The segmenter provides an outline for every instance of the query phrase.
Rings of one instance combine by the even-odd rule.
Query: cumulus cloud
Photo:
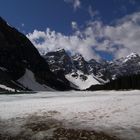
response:
[[[72,20],[71,25],[73,30],[78,30],[78,26],[77,22],[73,21]]]
[[[74,55],[75,53],[79,53],[83,55],[86,59],[97,58],[99,58],[99,56],[95,54],[94,50],[93,49],[94,40],[90,37],[85,37],[85,39],[80,31],[79,35],[78,36],[78,32],[70,36],[66,36],[61,33],[58,33],[54,31],[52,31],[48,28],[44,33],[44,31],[40,31],[34,30],[34,32],[33,33],[29,33],[27,36],[41,53],[47,52],[54,51],[59,48],[63,48],[67,51],[69,51]],[[81,38],[80,36],[81,34]]]
[[[119,48],[115,47],[117,48],[116,53],[114,53],[115,57],[117,58],[125,56],[132,52],[136,52],[140,54],[140,22],[140,12],[138,12],[131,15],[127,16],[122,19],[118,21],[116,26],[106,26],[104,31],[104,35],[107,36],[114,45],[120,46]]]
[[[64,0],[64,2],[71,3],[73,6],[74,10],[76,10],[81,7],[81,1],[79,0]]]
[[[41,53],[52,51],[54,51],[58,48],[61,48],[72,53],[73,54],[78,53],[83,54],[84,58],[88,60],[92,58],[96,59],[100,59],[100,55],[96,52],[105,52],[111,54],[116,58],[124,57],[132,52],[136,52],[140,54],[140,12],[138,12],[131,15],[126,16],[118,21],[117,20],[115,25],[105,25],[100,21],[90,21],[86,24],[84,29],[80,29],[77,24],[77,23],[73,21],[72,24],[72,28],[75,29],[72,35],[67,36],[63,34],[49,29],[49,27],[46,31],[42,31],[34,30],[34,32],[33,33],[29,33],[27,36]]]

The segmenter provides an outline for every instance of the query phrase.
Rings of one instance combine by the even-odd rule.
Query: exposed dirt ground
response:
[[[119,140],[114,136],[110,136],[102,132],[98,132],[80,129],[77,129],[67,128],[62,124],[64,123],[55,119],[50,118],[46,118],[46,116],[39,116],[33,115],[26,118],[16,118],[12,120],[7,120],[9,121],[5,122],[1,120],[0,123],[0,140]]]

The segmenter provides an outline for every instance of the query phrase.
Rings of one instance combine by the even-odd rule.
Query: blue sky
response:
[[[34,40],[39,38],[48,39],[46,29],[49,28],[49,34],[53,34],[54,39],[59,32],[63,38],[68,38],[72,36],[74,38],[77,34],[78,31],[85,35],[86,29],[91,26],[92,30],[95,30],[92,24],[98,23],[101,27],[101,32],[105,29],[107,30],[109,25],[110,28],[109,33],[113,31],[110,30],[115,27],[116,31],[120,26],[126,25],[126,22],[129,23],[129,20],[132,21],[133,16],[139,15],[136,22],[139,28],[138,19],[139,21],[140,4],[140,0],[0,0],[1,4],[0,5],[0,13],[3,18],[6,19],[9,24],[15,27],[25,34],[30,34],[29,38],[34,44],[36,46],[41,50],[44,47],[40,45],[47,45],[47,42],[54,42],[52,41],[48,40],[43,44],[41,41],[40,44],[35,44]],[[74,53],[80,53],[82,54],[85,50],[88,53],[83,55],[89,55],[89,59],[95,56],[98,60],[100,56],[106,59],[118,58],[128,54],[133,50],[124,45],[125,44],[123,41],[116,44],[117,36],[112,38],[106,33],[103,38],[108,38],[108,35],[111,39],[108,40],[109,44],[113,44],[109,49],[99,48],[98,49],[98,45],[104,45],[108,39],[104,39],[104,44],[100,41],[98,44],[93,42],[93,45],[90,44],[90,47],[86,45],[77,49],[73,48],[77,46],[73,45],[71,50],[70,47],[65,48],[65,49]],[[119,56],[118,52],[111,50],[116,45],[118,50],[123,48],[124,54]],[[45,50],[50,51],[55,50],[54,44],[49,44]],[[93,40],[97,38],[98,39],[102,39],[101,34],[97,36],[97,34],[93,33]],[[33,38],[34,31],[38,31],[35,33],[42,35],[37,38]],[[59,44],[57,39],[57,41],[58,47],[59,48],[63,47],[63,45]],[[129,15],[131,19],[125,18]],[[122,21],[119,25],[118,21]],[[135,51],[137,51],[136,46],[134,50]],[[79,45],[83,40],[79,43],[76,44]],[[47,48],[53,46],[52,48]],[[128,33],[129,31],[125,32]],[[45,33],[45,35],[42,34]],[[75,43],[70,43],[73,44]]]

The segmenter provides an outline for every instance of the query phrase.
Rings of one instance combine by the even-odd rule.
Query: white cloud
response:
[[[105,30],[104,31],[104,35],[108,37],[113,43],[114,44],[120,46],[116,52],[114,54],[116,58],[122,57],[126,55],[127,55],[132,52],[136,52],[140,54],[140,12],[138,12],[131,15],[125,17],[119,21],[118,22],[116,26],[106,26]]]
[[[81,7],[81,1],[79,0],[64,0],[64,2],[71,3],[73,6],[74,10],[76,10]]]
[[[90,35],[90,33],[92,29],[89,28],[82,32],[80,31],[79,30],[79,34],[77,30],[73,35],[69,36],[66,36],[61,33],[58,33],[54,31],[52,31],[48,28],[45,32],[41,31],[34,30],[34,32],[33,33],[29,33],[27,36],[41,53],[47,52],[54,51],[59,48],[63,48],[67,51],[69,51],[73,54],[78,53],[82,54],[85,58],[86,59],[90,59],[92,58],[99,59],[99,55],[95,54],[94,49],[93,50],[94,46],[93,46],[96,42],[96,40],[90,36],[89,37],[88,34]],[[37,40],[44,40],[42,41],[41,42]]]
[[[34,32],[33,33],[29,33],[27,36],[32,42],[40,52],[45,52],[54,51],[58,48],[63,48],[67,51],[70,51],[72,54],[77,53],[83,54],[84,58],[88,60],[92,58],[99,59],[100,57],[98,53],[95,52],[100,51],[110,53],[116,58],[124,57],[125,56],[132,52],[136,52],[140,55],[140,12],[138,12],[131,15],[126,16],[120,20],[116,21],[116,25],[105,25],[100,21],[89,21],[86,25],[84,29],[80,29],[77,24],[76,22],[72,22],[72,27],[75,29],[73,34],[72,34],[68,36],[62,34],[51,30],[49,28],[45,31],[40,31],[34,30]]]
[[[71,23],[72,29],[77,30],[78,30],[78,26],[77,22],[73,21]]]

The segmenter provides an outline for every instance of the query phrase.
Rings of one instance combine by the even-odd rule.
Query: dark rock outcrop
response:
[[[49,70],[49,67],[45,60],[42,58],[37,50],[27,37],[21,33],[16,29],[10,26],[1,18],[0,19],[0,67],[2,67],[6,69],[7,70],[6,72],[8,76],[9,74],[10,80],[8,81],[12,80],[16,82],[17,82],[18,79],[24,75],[26,69],[27,69],[31,70],[34,74],[37,81],[42,84],[46,84],[46,85],[55,89],[62,90],[66,90],[70,89],[68,81],[66,85],[64,82],[60,81],[58,77],[53,73]],[[0,78],[0,81],[2,81],[2,78]]]

